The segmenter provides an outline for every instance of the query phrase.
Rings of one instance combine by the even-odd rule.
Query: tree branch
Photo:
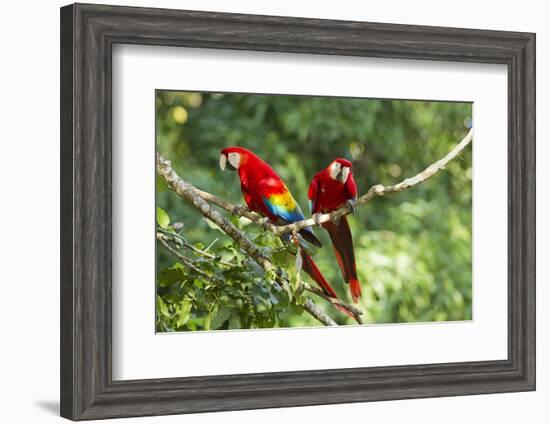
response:
[[[220,259],[221,258],[206,251],[198,248],[189,243],[185,238],[180,235],[176,233],[169,232],[161,228],[157,228],[157,238],[160,239],[160,238],[169,239],[178,243],[187,249],[192,251],[198,255],[214,260],[218,263],[225,266],[232,267],[235,265]]]
[[[181,197],[186,200],[191,204],[204,216],[219,226],[229,237],[238,242],[245,253],[250,257],[268,273],[272,273],[282,278],[276,267],[266,255],[236,227],[216,210],[210,206],[195,187],[180,178],[171,167],[171,163],[157,153],[157,171],[159,175],[163,177],[169,187]],[[302,307],[315,318],[325,325],[330,326],[337,325],[335,321],[315,305],[311,299],[307,299]]]
[[[362,317],[363,312],[357,308],[349,304],[348,304],[337,298],[331,297],[327,295],[320,289],[307,283],[302,281],[301,283],[304,287],[305,290],[317,295],[321,297],[329,302],[335,306],[339,306],[344,308],[351,313],[358,324],[363,324]]]
[[[210,275],[209,275],[201,269],[196,266],[191,259],[184,256],[171,246],[168,243],[169,238],[160,233],[157,233],[157,238],[165,248],[182,261],[185,265],[198,274],[208,279],[212,279]]]
[[[226,201],[208,192],[203,191],[197,188],[195,188],[198,195],[205,200],[218,206],[225,210],[230,212],[234,215],[240,217],[244,217],[254,222],[261,222],[266,219],[258,214],[250,210],[246,206],[240,205],[236,205]],[[275,225],[269,224],[270,225],[275,228]]]
[[[217,256],[197,248],[189,243],[180,235],[166,231],[157,227],[157,238],[163,246],[192,270],[206,278],[213,279],[210,275],[203,271],[195,265],[191,259],[183,255],[174,248],[168,242],[170,241],[175,244],[179,244],[201,256],[214,260],[219,264],[229,267],[236,265],[220,260]],[[354,317],[359,324],[362,324],[361,316],[363,312],[353,306],[345,303],[339,299],[333,298],[327,295],[320,289],[307,283],[302,281],[301,283],[306,291],[320,296],[334,305],[340,306],[348,310]]]
[[[290,232],[297,232],[304,228],[314,226],[328,221],[335,220],[352,212],[349,206],[346,205],[337,210],[327,214],[321,214],[318,218],[317,222],[312,218],[310,218],[287,225],[277,226],[270,223],[266,223],[262,217],[241,205],[234,205],[211,194],[203,191],[198,191],[198,194],[205,199],[226,210],[236,216],[247,218],[257,223],[261,223],[263,227],[270,231],[276,235],[280,235]],[[365,194],[358,198],[355,206],[363,205],[378,196],[383,196],[407,190],[421,183],[437,173],[445,167],[448,163],[459,155],[470,143],[473,137],[473,129],[470,129],[467,135],[443,158],[429,166],[421,172],[394,185],[388,186],[384,186],[379,184],[371,187]]]

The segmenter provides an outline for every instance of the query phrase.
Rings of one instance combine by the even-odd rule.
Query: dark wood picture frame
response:
[[[535,34],[509,32],[232,14],[75,4],[61,8],[61,411],[61,416],[75,420],[280,407],[535,390]],[[111,377],[111,284],[112,177],[111,146],[111,66],[112,46],[117,43],[379,57],[389,58],[506,64],[508,71],[508,359],[491,361],[216,376],[142,380],[113,381]]]

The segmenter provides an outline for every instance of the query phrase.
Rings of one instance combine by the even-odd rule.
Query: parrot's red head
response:
[[[228,147],[222,150],[219,161],[220,167],[224,171],[227,165],[228,170],[237,171],[240,166],[247,163],[251,157],[255,157],[255,155],[250,151],[244,148],[237,146],[231,146],[233,147]]]
[[[352,165],[350,161],[342,158],[337,158],[328,166],[327,170],[330,177],[331,178],[344,184],[345,184],[351,172]]]

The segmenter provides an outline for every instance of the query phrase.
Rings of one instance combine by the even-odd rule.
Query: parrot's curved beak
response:
[[[224,171],[226,167],[227,161],[227,157],[225,154],[221,154],[219,160],[219,165],[221,170]]]

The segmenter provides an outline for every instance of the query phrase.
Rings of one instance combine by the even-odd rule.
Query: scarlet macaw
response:
[[[311,211],[317,220],[320,213],[328,213],[340,208],[346,203],[353,207],[357,198],[357,187],[351,169],[352,165],[350,161],[338,157],[326,168],[315,175],[309,186],[308,195]],[[349,284],[353,300],[356,304],[361,294],[361,288],[357,275],[352,236],[346,216],[342,216],[338,222],[329,221],[320,225],[329,232],[337,260],[345,281]]]
[[[236,146],[222,149],[219,163],[222,170],[229,169],[238,172],[240,179],[243,196],[246,203],[250,209],[266,217],[273,223],[277,225],[283,225],[305,219],[301,209],[279,175],[264,161],[247,149]],[[300,249],[302,260],[302,269],[311,276],[328,296],[337,298],[336,293],[324,277],[311,257],[304,249]],[[310,227],[300,230],[300,235],[309,242],[321,248],[321,243],[314,234]],[[349,314],[348,310],[340,309]]]

